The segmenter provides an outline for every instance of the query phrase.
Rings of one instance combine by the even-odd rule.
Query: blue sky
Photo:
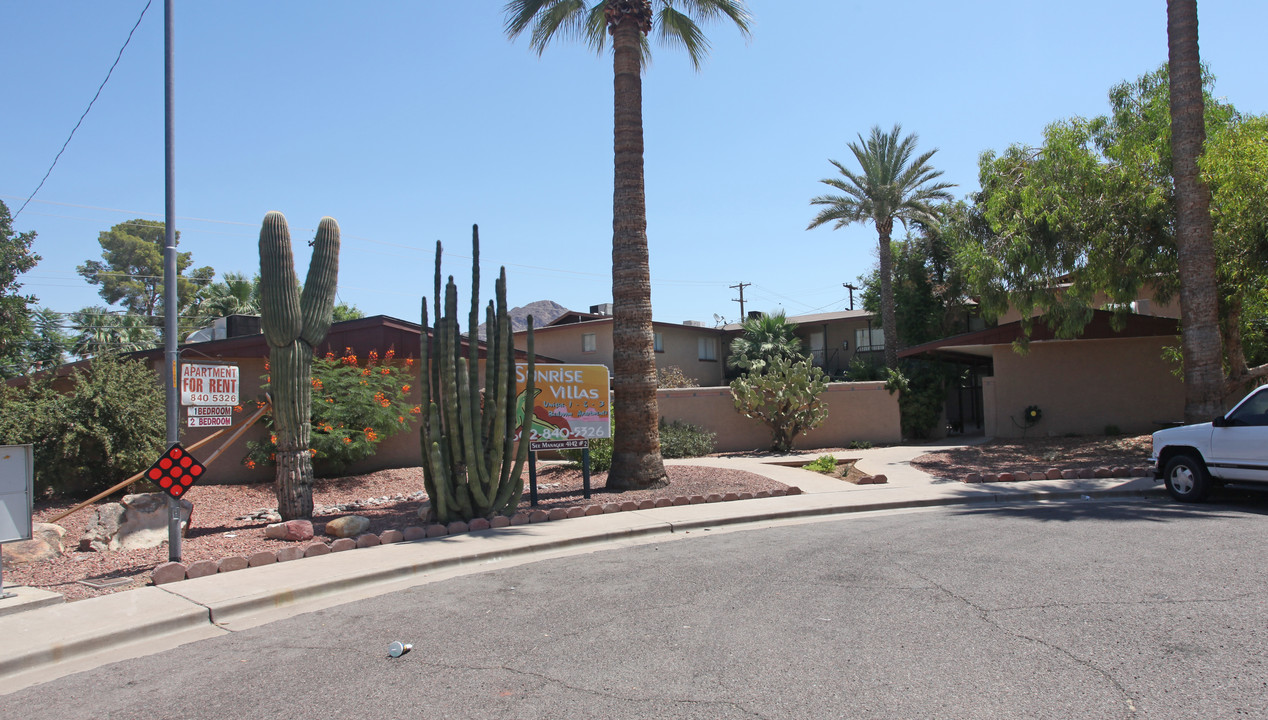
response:
[[[307,241],[323,215],[335,216],[344,231],[339,297],[364,311],[417,321],[420,298],[431,291],[434,242],[441,240],[467,303],[471,223],[480,224],[484,278],[506,265],[513,305],[549,298],[576,310],[610,300],[612,58],[563,42],[537,58],[524,39],[511,43],[502,32],[502,1],[358,2],[176,2],[176,203],[182,250],[220,271],[256,272],[259,221],[272,209],[290,218],[301,278],[307,267]],[[1166,59],[1165,0],[983,0],[977,2],[806,0],[750,0],[755,20],[751,40],[723,24],[708,28],[714,50],[699,74],[679,51],[659,47],[644,80],[647,199],[655,318],[671,322],[738,317],[735,284],[745,282],[746,309],[806,313],[846,308],[846,288],[876,263],[873,226],[806,231],[812,197],[828,189],[817,181],[835,172],[827,158],[850,161],[847,143],[877,124],[916,132],[958,197],[977,189],[977,159],[981,151],[1039,141],[1044,125],[1064,117],[1103,114],[1109,87],[1158,67]],[[101,255],[96,234],[133,217],[163,219],[163,2],[154,1],[109,82],[41,191],[14,223],[17,231],[35,230],[42,262],[23,279],[44,306],[66,313],[102,300],[74,268]],[[145,0],[6,2],[0,80],[6,111],[0,115],[0,197],[14,212],[34,189],[107,72]],[[1268,2],[1229,0],[1199,5],[1201,53],[1218,79],[1215,91],[1246,113],[1268,113],[1268,77],[1262,29],[1268,26]]]

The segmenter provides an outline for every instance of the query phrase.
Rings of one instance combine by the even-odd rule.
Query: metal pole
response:
[[[177,391],[178,335],[178,316],[179,312],[175,218],[174,133],[174,90],[173,73],[174,43],[173,20],[174,0],[164,0],[164,28],[165,152],[165,237],[164,260],[164,319],[166,395],[166,430],[168,447],[179,441],[179,396]],[[181,530],[180,503],[169,495],[169,560],[177,562],[181,561]]]
[[[535,508],[538,504],[536,461],[536,453],[530,449],[529,456],[530,492],[530,506]]]

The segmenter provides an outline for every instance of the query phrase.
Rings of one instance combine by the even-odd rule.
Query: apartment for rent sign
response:
[[[239,369],[236,365],[182,364],[180,385],[181,393],[181,404],[185,406],[199,406],[208,405],[231,406],[239,404]]]
[[[516,402],[516,420],[522,420],[527,407],[532,416],[529,420],[530,440],[534,442],[549,441],[579,441],[611,437],[609,375],[607,367],[602,365],[577,365],[539,364],[535,366],[535,397],[529,400],[526,396],[527,364],[516,364],[517,393]]]

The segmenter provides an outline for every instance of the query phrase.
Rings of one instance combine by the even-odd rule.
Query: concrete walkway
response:
[[[748,470],[802,489],[802,495],[659,508],[524,525],[362,549],[132,590],[67,604],[40,590],[17,588],[20,598],[0,600],[0,694],[116,660],[144,655],[298,614],[399,590],[461,574],[618,545],[682,539],[702,529],[724,530],[810,520],[847,513],[964,504],[991,504],[1030,501],[1158,495],[1165,493],[1151,478],[1056,480],[970,485],[932,477],[910,466],[912,458],[955,444],[944,442],[849,451],[864,472],[888,476],[886,485],[856,485],[795,468],[769,464],[771,458],[732,457],[669,461]],[[811,452],[779,460],[813,460],[818,454]]]

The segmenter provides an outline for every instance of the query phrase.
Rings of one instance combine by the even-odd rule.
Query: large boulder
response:
[[[126,495],[119,503],[108,503],[98,507],[80,539],[78,548],[82,551],[91,550],[101,552],[109,550],[157,547],[168,539],[168,516],[167,495],[155,492]],[[187,499],[180,499],[181,535],[187,535],[193,505]]]
[[[269,538],[291,541],[304,541],[314,539],[314,530],[311,521],[304,519],[268,524],[265,529],[265,536]]]
[[[17,565],[43,561],[53,559],[61,555],[64,551],[62,540],[66,530],[58,525],[45,523],[33,523],[32,528],[32,539],[5,544],[0,552],[0,562],[3,568],[11,568]]]
[[[370,520],[364,516],[350,515],[331,520],[325,524],[325,534],[337,538],[355,538],[369,530]]]

